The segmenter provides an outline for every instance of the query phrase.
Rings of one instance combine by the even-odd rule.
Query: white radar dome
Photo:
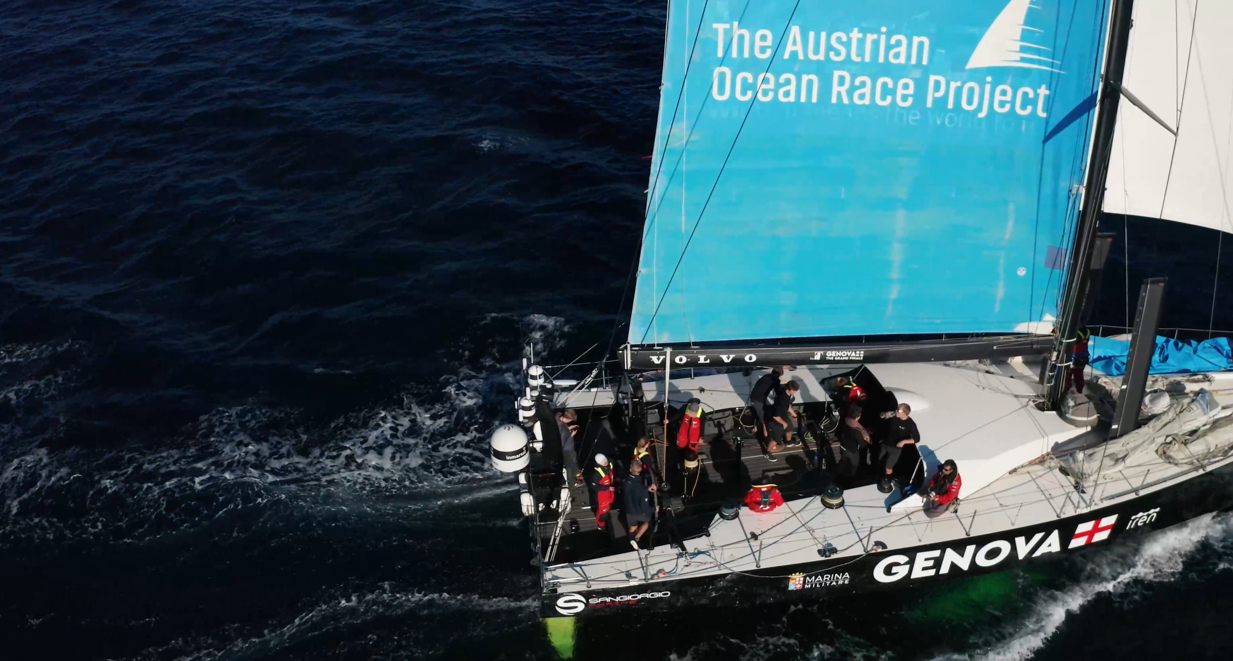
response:
[[[529,397],[523,397],[519,399],[518,406],[518,410],[519,420],[524,423],[536,416],[534,401]]]
[[[545,380],[545,376],[544,369],[538,365],[531,365],[527,370],[527,376],[528,384],[533,388],[538,388],[544,384]]]
[[[516,425],[506,424],[499,427],[493,432],[490,442],[493,465],[499,471],[507,473],[517,472],[527,467],[529,463],[528,437],[525,431]]]

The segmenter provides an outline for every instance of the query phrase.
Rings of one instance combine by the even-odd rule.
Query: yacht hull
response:
[[[669,576],[622,587],[542,594],[541,617],[591,617],[619,611],[644,611],[718,605],[743,607],[772,602],[790,601],[809,602],[860,592],[913,589],[949,579],[997,572],[1099,549],[1208,514],[1233,509],[1233,463],[1204,471],[1197,471],[1166,487],[1104,507],[1099,507],[1034,525],[984,535],[960,537],[943,542],[868,552],[859,556],[834,557],[813,562],[674,580]],[[962,508],[947,516],[973,516]],[[708,562],[704,553],[692,558],[690,562]]]

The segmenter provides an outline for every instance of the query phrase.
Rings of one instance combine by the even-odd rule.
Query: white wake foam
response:
[[[1119,599],[1136,599],[1143,584],[1172,581],[1179,576],[1187,559],[1197,547],[1206,542],[1222,544],[1233,535],[1233,517],[1208,515],[1151,535],[1140,545],[1129,547],[1114,547],[1093,555],[1087,578],[1063,590],[1042,595],[1032,614],[1005,640],[977,653],[958,656],[949,655],[938,658],[972,658],[993,661],[1016,661],[1028,659],[1039,650],[1070,615],[1098,596],[1107,594]]]
[[[310,639],[365,625],[379,619],[403,619],[412,623],[427,618],[448,620],[450,626],[433,628],[434,635],[416,636],[410,646],[398,638],[388,641],[398,658],[412,658],[441,651],[461,639],[503,629],[499,624],[516,625],[534,621],[538,599],[517,600],[463,593],[457,594],[414,591],[402,592],[387,587],[383,590],[346,595],[316,604],[288,621],[272,623],[259,633],[239,636],[225,641],[217,640],[219,636],[177,640],[170,644],[145,650],[136,659],[161,659],[174,658],[178,661],[264,658]]]
[[[534,343],[541,354],[560,346],[566,326],[561,318],[534,315],[519,318],[505,317],[484,330],[481,340],[467,339],[484,350],[480,360],[469,360],[434,384],[412,384],[393,402],[350,414],[323,426],[296,410],[241,405],[212,411],[184,430],[178,438],[119,449],[78,448],[60,451],[28,443],[0,444],[0,539],[98,537],[135,541],[199,524],[219,515],[310,494],[334,491],[347,495],[373,492],[401,499],[402,512],[426,510],[492,497],[509,489],[508,481],[490,467],[486,441],[492,426],[512,416],[513,384],[521,362],[520,334]],[[0,360],[29,361],[48,354],[56,348],[6,347]],[[10,387],[10,391],[34,392],[36,384],[23,382]],[[381,500],[372,500],[363,506],[382,507]]]

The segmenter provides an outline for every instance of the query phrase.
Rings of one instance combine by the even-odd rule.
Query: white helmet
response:
[[[597,453],[594,458],[597,465],[604,466],[608,465],[608,459],[605,455],[601,453]]]

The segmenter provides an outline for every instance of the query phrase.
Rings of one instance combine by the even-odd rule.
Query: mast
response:
[[[1091,157],[1084,187],[1083,204],[1070,261],[1055,345],[1046,374],[1052,374],[1052,379],[1046,383],[1045,401],[1055,411],[1066,393],[1069,378],[1073,346],[1082,315],[1090,280],[1088,265],[1096,242],[1098,224],[1102,209],[1106,182],[1116,126],[1130,31],[1132,26],[1133,0],[1112,0],[1111,20],[1103,74]]]

